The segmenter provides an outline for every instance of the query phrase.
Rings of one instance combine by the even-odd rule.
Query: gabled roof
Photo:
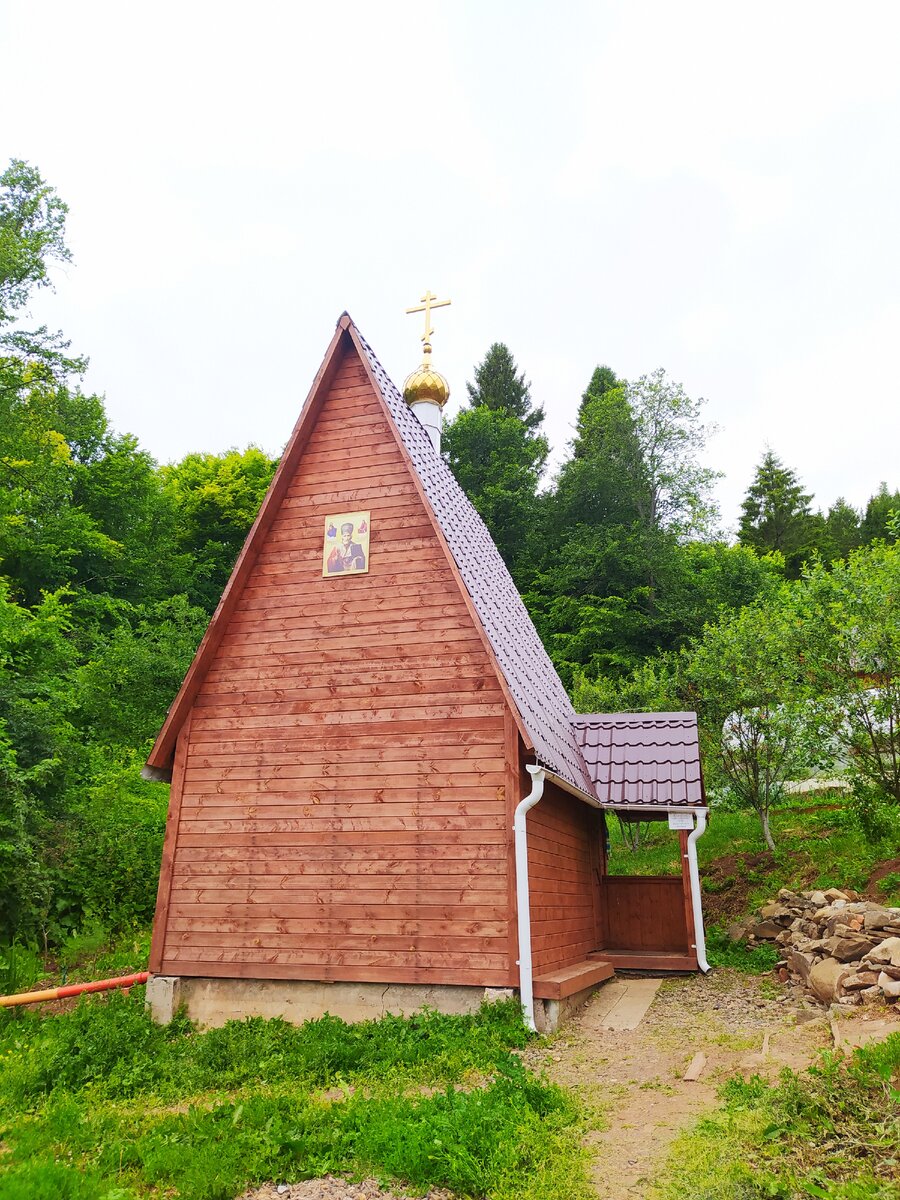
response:
[[[421,481],[425,493],[479,617],[539,763],[587,795],[595,794],[573,727],[574,709],[489,531],[443,459],[358,330],[351,323],[350,332],[364,354],[382,396]]]
[[[541,765],[590,798],[595,792],[575,733],[573,707],[487,528],[414,415],[347,314],[343,314],[253,527],[250,531],[209,626],[148,759],[151,770],[164,771],[172,764],[176,737],[209,666],[268,529],[278,511],[339,362],[351,341],[388,413],[402,449],[410,459],[422,495],[447,546],[491,650],[521,733]]]
[[[624,807],[706,806],[701,768],[696,713],[663,713],[578,714],[573,724],[598,797],[604,805]]]

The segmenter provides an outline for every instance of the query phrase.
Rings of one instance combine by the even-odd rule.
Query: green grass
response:
[[[297,1027],[253,1018],[199,1034],[184,1019],[162,1029],[145,1017],[140,988],[133,995],[86,999],[73,1012],[50,1018],[35,1017],[0,1024],[0,1142],[0,1199],[45,1200],[48,1196],[87,1200],[115,1200],[164,1194],[191,1200],[230,1200],[248,1185],[269,1179],[294,1180],[331,1173],[399,1179],[417,1187],[445,1186],[464,1196],[558,1200],[588,1196],[579,1112],[572,1097],[528,1072],[514,1052],[528,1041],[517,1004],[487,1005],[475,1016],[422,1015],[349,1025],[331,1016]]]
[[[728,967],[750,974],[761,974],[773,970],[780,957],[780,948],[770,943],[758,943],[751,946],[744,940],[735,941],[719,926],[714,924],[706,927],[706,941],[707,959],[712,967]]]
[[[858,1050],[850,1058],[828,1053],[803,1073],[783,1072],[780,1081],[772,1085],[759,1078],[730,1080],[722,1089],[722,1109],[679,1138],[672,1148],[664,1180],[653,1194],[660,1200],[810,1200],[895,1200],[900,1194],[900,1034],[893,1034],[886,1042]]]
[[[706,908],[713,918],[727,922],[740,916],[784,887],[806,888],[840,886],[863,890],[875,866],[896,856],[900,838],[900,812],[896,815],[895,828],[879,841],[869,841],[848,809],[843,794],[836,792],[793,797],[772,815],[772,827],[777,853],[770,855],[763,842],[759,821],[754,814],[713,807],[708,828],[698,842],[698,856]],[[668,874],[680,872],[678,837],[663,823],[651,824],[645,845],[632,852],[625,843],[615,821],[610,821],[611,850],[608,867],[611,874]],[[883,903],[900,905],[900,873],[877,884],[875,891]]]

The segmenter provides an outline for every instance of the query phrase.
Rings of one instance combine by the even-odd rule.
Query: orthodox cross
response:
[[[422,303],[418,306],[406,309],[406,314],[412,314],[420,312],[425,312],[425,329],[421,340],[430,351],[430,343],[433,330],[430,325],[431,308],[451,305],[451,300],[439,301],[429,290],[421,299]]]

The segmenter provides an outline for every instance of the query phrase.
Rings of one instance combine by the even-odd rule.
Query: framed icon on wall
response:
[[[323,576],[366,573],[369,568],[370,512],[352,512],[326,516],[325,523],[323,553]]]

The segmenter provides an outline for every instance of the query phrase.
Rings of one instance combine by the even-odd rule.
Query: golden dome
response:
[[[447,402],[450,394],[449,384],[446,379],[430,365],[430,346],[426,344],[424,360],[421,366],[407,377],[403,387],[403,398],[410,405],[421,402],[437,403],[442,409]]]

